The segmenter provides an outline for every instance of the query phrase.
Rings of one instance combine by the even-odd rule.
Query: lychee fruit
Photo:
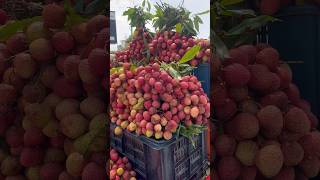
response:
[[[283,165],[283,154],[279,146],[275,145],[267,145],[260,149],[256,155],[255,159],[255,163],[261,174],[266,177],[269,178],[276,176],[280,171]]]
[[[250,73],[247,68],[240,64],[233,63],[235,64],[231,64],[225,67],[222,72],[222,75],[227,85],[233,87],[240,87],[245,85],[249,82],[250,78]]]

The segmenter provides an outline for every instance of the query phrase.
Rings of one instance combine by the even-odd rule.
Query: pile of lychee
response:
[[[142,28],[138,28],[135,32],[133,36],[133,40],[129,43],[128,48],[123,51],[116,52],[116,62],[132,62],[132,60],[146,60],[148,56],[147,50],[150,54],[150,59],[149,61],[151,64],[157,61],[168,63],[173,62],[177,62],[184,56],[186,52],[194,46],[198,44],[201,48],[200,50],[194,58],[188,62],[191,66],[196,66],[201,63],[208,63],[210,59],[211,55],[210,46],[210,42],[205,39],[196,39],[193,37],[189,37],[185,36],[173,31],[158,32],[152,37],[150,33]]]
[[[8,38],[6,42],[0,44],[0,139],[1,143],[0,154],[0,179],[44,179],[49,180],[80,179],[87,180],[91,179],[102,180],[106,179],[105,165],[106,159],[105,153],[106,141],[106,97],[105,93],[108,56],[106,49],[108,34],[108,20],[106,16],[100,15],[91,18],[86,22],[74,25],[68,31],[65,25],[68,18],[68,14],[63,7],[55,4],[49,4],[44,7],[42,14],[42,21],[33,22],[23,31],[19,32]]]
[[[132,168],[132,166],[127,157],[121,157],[115,149],[111,149],[110,152],[109,168],[108,166],[110,180],[121,180],[119,179],[128,180],[136,180],[136,173]]]
[[[111,107],[110,114],[111,122],[117,125],[114,131],[116,135],[122,134],[122,129],[126,129],[139,135],[143,135],[157,139],[162,139],[169,140],[178,129],[179,125],[190,126],[194,124],[201,125],[206,125],[210,116],[210,104],[207,96],[202,89],[201,84],[196,77],[191,75],[185,76],[180,79],[174,78],[167,72],[161,69],[159,64],[155,63],[151,65],[141,66],[135,69],[128,63],[124,63],[121,72],[114,73],[110,77],[110,97]]]
[[[267,45],[259,44],[257,46],[249,45],[245,45],[230,50],[230,57],[222,61],[215,59],[214,64],[214,73],[218,75],[215,77],[212,91],[214,102],[213,100],[214,118],[218,121],[214,124],[216,128],[212,148],[216,155],[215,168],[215,176],[221,179],[279,179],[283,180],[306,179],[315,177],[319,174],[320,166],[320,132],[316,129],[318,125],[318,119],[311,111],[310,103],[300,97],[299,89],[292,81],[292,73],[288,65],[281,61],[277,50]]]

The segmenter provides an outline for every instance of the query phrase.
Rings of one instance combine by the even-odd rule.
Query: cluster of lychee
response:
[[[141,29],[137,29],[133,39],[130,43],[127,50],[116,52],[116,61],[121,62],[131,62],[131,60],[141,60],[147,58],[147,49],[150,53],[150,64],[156,62],[156,60],[167,63],[179,61],[185,54],[189,49],[198,44],[201,48],[194,59],[190,60],[189,65],[196,66],[201,63],[208,63],[210,59],[211,55],[210,46],[210,42],[205,39],[196,39],[192,37],[183,36],[176,32],[172,31],[164,31],[163,33],[157,32],[154,37],[151,37],[149,33]],[[144,36],[146,41],[144,41],[143,36]]]
[[[230,58],[226,58],[224,62],[215,59],[214,72],[217,76],[214,80],[212,92],[213,94],[213,105],[215,112],[214,116],[217,120],[215,127],[223,131],[215,134],[212,148],[216,154],[216,161],[215,176],[224,179],[262,179],[266,178],[279,179],[306,179],[314,177],[318,175],[320,168],[320,134],[317,128],[318,124],[318,120],[312,112],[309,103],[300,97],[299,89],[292,83],[292,73],[288,65],[281,61],[277,50],[267,45],[260,44],[256,46],[250,45],[244,45],[234,49],[230,50]]]
[[[49,4],[44,7],[42,14],[42,20],[30,24],[25,31],[16,33],[5,42],[0,44],[0,141],[5,143],[0,147],[0,179],[44,179],[49,180],[78,179],[89,180],[93,179],[102,180],[106,179],[105,165],[106,125],[107,116],[106,111],[105,93],[106,87],[107,52],[105,48],[107,43],[108,33],[108,18],[102,15],[98,15],[83,23],[73,26],[69,32],[64,30],[68,14],[65,11],[64,7],[54,4]]]
[[[111,149],[110,152],[109,169],[109,174],[110,180],[121,180],[119,179],[128,180],[136,180],[136,173],[132,168],[132,166],[127,157],[121,157],[115,149]]]
[[[121,134],[123,128],[140,135],[142,134],[148,137],[153,137],[156,139],[164,139],[168,140],[172,138],[172,134],[176,132],[180,123],[186,126],[195,124],[202,125],[206,125],[210,114],[210,104],[208,98],[202,88],[200,83],[195,76],[185,76],[180,79],[173,78],[169,73],[161,69],[159,64],[155,63],[151,65],[141,66],[134,70],[131,68],[129,63],[124,63],[122,72],[116,73],[111,75],[110,80],[111,84],[110,91],[111,113],[110,111],[111,122],[116,124],[115,134]]]

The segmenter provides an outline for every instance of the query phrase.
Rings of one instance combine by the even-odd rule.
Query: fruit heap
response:
[[[318,120],[315,115],[311,112],[309,103],[300,97],[299,90],[292,82],[292,73],[288,65],[280,61],[278,51],[269,46],[260,44],[256,47],[251,45],[244,45],[234,49],[230,50],[230,58],[226,58],[224,63],[216,59],[214,69],[218,75],[214,83],[212,91],[214,100],[213,104],[217,121],[216,126],[218,133],[214,135],[214,148],[217,158],[216,175],[223,179],[262,179],[266,178],[279,179],[305,179],[314,177],[318,175],[320,167],[320,132],[316,129],[318,125]]]
[[[210,114],[210,104],[208,98],[201,87],[201,84],[195,76],[185,76],[180,79],[173,78],[172,76],[161,68],[159,64],[155,63],[151,65],[141,66],[134,70],[129,63],[124,63],[122,71],[111,75],[110,80],[111,84],[110,89],[110,94],[111,110],[110,112],[111,122],[116,124],[115,133],[117,135],[121,133],[122,129],[126,129],[139,135],[142,134],[148,137],[155,137],[155,139],[164,139],[168,140],[172,138],[172,133],[177,131],[179,124],[189,126],[194,124],[201,125],[206,125]]]
[[[107,43],[108,31],[108,18],[99,14],[86,22],[73,26],[70,31],[63,30],[68,18],[68,12],[61,6],[50,4],[45,6],[42,15],[43,21],[34,22],[28,26],[24,32],[19,32],[8,38],[5,43],[0,44],[0,139],[1,143],[0,154],[0,179],[44,179],[48,180],[65,179],[93,179],[102,180],[106,179],[105,166],[105,152],[106,130],[105,125],[107,117],[105,97],[106,83],[107,53],[105,47]]]
[[[118,153],[115,149],[111,149],[110,152],[110,162],[109,160],[110,168],[110,172],[109,172],[111,180],[121,180],[119,179],[128,180],[136,180],[136,173],[133,169],[132,171],[132,166],[129,161],[127,157],[123,157],[121,158]]]
[[[204,39],[196,39],[192,37],[182,36],[178,33],[173,31],[165,31],[162,33],[158,32],[154,37],[150,37],[150,33],[140,28],[135,31],[133,40],[130,42],[127,50],[116,52],[116,62],[131,62],[131,60],[142,60],[147,58],[147,49],[150,53],[150,64],[154,63],[156,60],[167,63],[179,61],[187,51],[195,45],[199,45],[201,48],[196,57],[189,62],[192,66],[196,66],[201,63],[205,63],[209,61],[211,55],[210,50],[210,44],[208,40]],[[144,43],[143,36],[144,36],[147,43]]]

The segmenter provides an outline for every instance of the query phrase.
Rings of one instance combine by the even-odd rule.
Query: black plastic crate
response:
[[[135,171],[140,175],[139,179],[144,180],[150,180],[148,179],[157,180],[197,180],[198,176],[203,176],[202,170],[204,167],[204,162],[207,162],[205,137],[204,133],[194,137],[195,146],[193,147],[190,141],[187,138],[174,136],[170,141],[160,140],[159,141],[142,136],[138,136],[125,130],[123,132],[121,136],[115,136],[113,132],[116,125],[112,124],[110,133],[111,137],[111,147],[115,148],[120,153],[127,157],[132,164]],[[199,175],[200,171],[202,175]]]

